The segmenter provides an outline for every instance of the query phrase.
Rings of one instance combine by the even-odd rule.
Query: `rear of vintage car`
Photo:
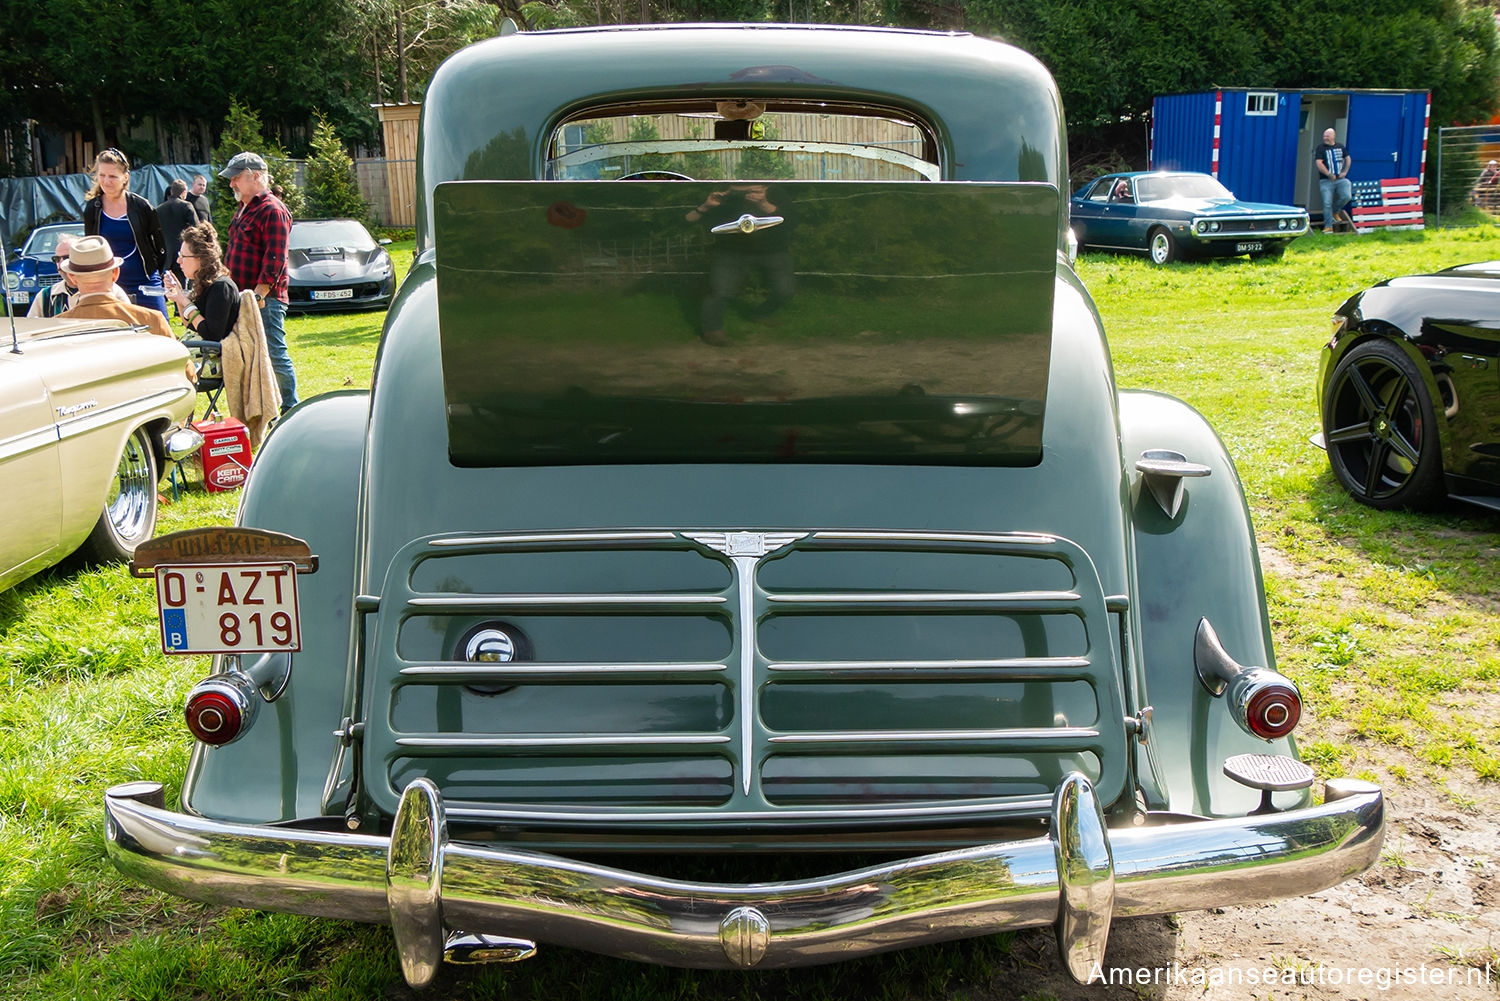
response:
[[[1082,978],[1101,957],[1110,918],[1307,893],[1361,871],[1379,851],[1383,806],[1378,788],[1333,782],[1317,806],[1287,737],[1301,704],[1272,661],[1253,536],[1232,465],[1201,417],[1158,394],[1117,393],[1096,311],[1067,261],[1062,110],[1045,69],[1010,47],[962,35],[761,26],[512,34],[459,54],[432,81],[424,114],[418,259],[387,319],[372,392],[311,400],[268,439],[243,500],[242,523],[307,538],[321,566],[299,583],[304,649],[275,673],[284,692],[230,743],[196,749],[181,814],[166,811],[154,786],[121,787],[109,795],[111,854],[122,869],[171,892],[242,905],[391,923],[410,982],[427,983],[442,960],[519,959],[544,941],[684,967],[788,967],[1016,927],[1056,925],[1068,968]],[[684,859],[732,853],[750,882],[704,882]]]

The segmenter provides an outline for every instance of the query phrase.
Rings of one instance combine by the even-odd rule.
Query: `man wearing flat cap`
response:
[[[227,179],[239,203],[229,228],[225,263],[236,286],[241,290],[253,289],[262,317],[270,360],[281,394],[283,412],[298,403],[295,371],[287,350],[284,325],[288,302],[287,250],[292,219],[284,204],[271,193],[267,163],[259,154],[247,151],[234,155],[219,175]]]
[[[164,315],[158,310],[120,301],[112,292],[123,261],[114,254],[107,240],[101,236],[82,236],[74,239],[66,259],[58,263],[59,271],[77,287],[72,307],[57,315],[63,318],[86,319],[118,319],[147,328],[152,333],[170,338],[174,336]]]

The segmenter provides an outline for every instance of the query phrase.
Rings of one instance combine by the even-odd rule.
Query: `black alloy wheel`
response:
[[[1430,506],[1443,496],[1441,459],[1436,420],[1431,398],[1415,364],[1399,347],[1388,341],[1374,338],[1355,345],[1334,368],[1325,397],[1323,421],[1325,443],[1333,473],[1354,499],[1379,509]]]

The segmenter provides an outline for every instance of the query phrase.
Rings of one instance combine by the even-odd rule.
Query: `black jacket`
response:
[[[145,271],[148,276],[161,270],[166,258],[166,246],[160,222],[153,206],[138,194],[126,191],[125,196],[127,203],[127,215]],[[99,194],[85,203],[83,217],[86,235],[98,235],[103,195]]]

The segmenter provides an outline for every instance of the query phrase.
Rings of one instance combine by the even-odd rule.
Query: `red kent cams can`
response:
[[[246,425],[231,417],[216,422],[200,421],[192,425],[205,439],[199,452],[207,491],[214,492],[236,489],[243,485],[252,461],[250,441]]]

